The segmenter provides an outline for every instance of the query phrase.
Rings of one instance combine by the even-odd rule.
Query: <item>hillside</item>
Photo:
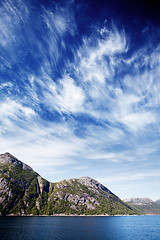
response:
[[[108,215],[123,214],[138,214],[138,211],[133,210],[132,208],[122,201],[108,189],[100,183],[93,179],[88,177],[82,177],[78,179],[70,179],[61,181],[56,183],[52,183],[44,179],[30,167],[20,161],[9,153],[0,154],[0,215],[6,215],[10,214],[17,215],[39,215],[47,214],[45,215],[62,214],[77,214],[92,215],[96,214],[98,215],[103,214]]]
[[[149,214],[160,215],[160,204],[158,199],[155,203],[153,200],[152,200],[148,198],[131,198],[129,199],[124,199],[123,201],[127,203],[127,204],[141,212],[143,214]]]

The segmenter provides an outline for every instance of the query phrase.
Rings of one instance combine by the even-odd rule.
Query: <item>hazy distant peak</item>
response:
[[[135,203],[139,204],[140,203],[144,204],[151,203],[154,201],[148,198],[127,198],[129,199],[125,199],[122,201],[129,203]]]

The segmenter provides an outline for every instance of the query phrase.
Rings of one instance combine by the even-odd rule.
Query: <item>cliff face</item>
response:
[[[137,212],[120,200],[120,199],[104,186],[92,178],[86,177],[82,177],[78,179],[70,179],[61,181],[57,183],[51,183],[44,179],[31,168],[17,159],[9,153],[0,154],[0,214],[5,215],[12,214],[19,215],[34,214],[32,215],[45,214],[49,215],[56,214],[105,214],[111,215],[118,214],[137,214]]]
[[[22,214],[27,213],[34,212],[34,206],[36,206],[36,200],[39,196],[43,196],[43,192],[48,192],[49,186],[49,182],[41,178],[38,174],[34,172],[32,168],[25,164],[20,161],[9,153],[5,153],[0,155],[0,211],[2,215],[10,213]],[[39,200],[39,204],[43,201]],[[36,212],[36,207],[35,210]]]

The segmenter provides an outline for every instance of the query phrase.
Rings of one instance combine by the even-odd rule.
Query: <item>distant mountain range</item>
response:
[[[0,215],[48,215],[63,214],[67,215],[71,214],[84,215],[128,215],[139,214],[139,210],[133,208],[124,202],[99,182],[89,177],[82,177],[78,179],[71,179],[65,180],[55,183],[50,182],[41,177],[38,173],[34,172],[32,168],[20,161],[9,153],[0,154]]]
[[[160,199],[154,202],[154,201],[148,198],[130,198],[128,199],[127,199],[122,200],[132,207],[138,210],[142,214],[155,214],[160,215]]]

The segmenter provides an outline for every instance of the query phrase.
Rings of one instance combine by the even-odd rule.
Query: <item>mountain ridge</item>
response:
[[[80,177],[82,178],[65,179],[55,183],[50,182],[43,178],[29,166],[19,160],[9,153],[0,154],[0,215],[46,215],[63,214],[67,215],[74,214],[81,215],[79,214],[88,215],[119,215],[138,214],[139,212],[125,203],[114,194],[107,188],[96,180],[86,176]]]

